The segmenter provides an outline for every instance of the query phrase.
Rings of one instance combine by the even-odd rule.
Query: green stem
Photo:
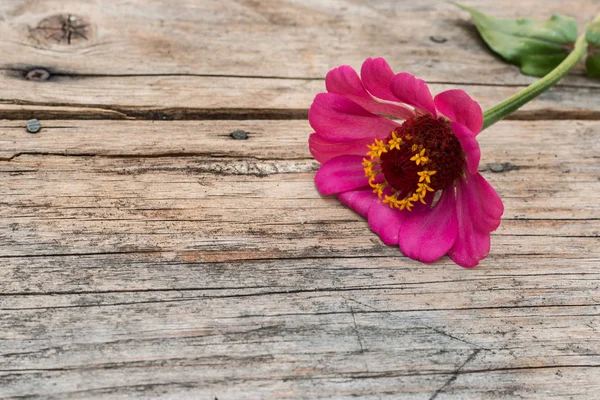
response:
[[[487,128],[513,112],[554,85],[572,69],[582,57],[585,53],[587,48],[587,42],[584,32],[577,40],[572,51],[557,67],[542,78],[515,95],[485,111],[483,114],[484,121],[482,130]]]

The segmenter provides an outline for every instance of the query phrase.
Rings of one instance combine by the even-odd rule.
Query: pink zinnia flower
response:
[[[464,267],[473,267],[489,253],[491,232],[499,226],[504,207],[494,188],[477,172],[481,152],[475,137],[482,129],[483,119],[481,107],[462,90],[447,90],[433,98],[425,82],[407,73],[395,74],[383,58],[368,59],[363,63],[360,77],[349,65],[330,70],[326,78],[327,93],[318,93],[309,111],[309,121],[316,133],[310,134],[309,143],[311,154],[322,164],[315,177],[316,188],[324,195],[336,194],[340,201],[367,219],[371,228],[388,245],[398,245],[405,256],[431,263],[446,254],[455,262]]]

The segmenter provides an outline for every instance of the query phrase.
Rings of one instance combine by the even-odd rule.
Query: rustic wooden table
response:
[[[308,153],[307,110],[315,93],[324,90],[324,73],[341,63],[358,67],[367,56],[384,56],[397,71],[407,70],[430,82],[434,92],[453,87],[463,88],[487,108],[533,81],[485,50],[466,13],[442,1],[144,0],[2,0],[0,7],[0,337],[0,399],[307,399],[311,398],[432,399],[597,398],[600,388],[600,139],[600,82],[586,79],[581,68],[574,71],[560,85],[480,136],[483,156],[480,170],[499,192],[506,205],[504,222],[492,237],[492,253],[476,270],[461,269],[446,258],[428,266],[404,257],[393,247],[384,246],[360,216],[314,190],[313,177],[318,165]],[[582,25],[600,10],[599,0],[530,0],[464,1],[497,16],[547,18],[553,11],[573,15]],[[43,129],[35,135],[25,131],[26,119],[39,118]]]

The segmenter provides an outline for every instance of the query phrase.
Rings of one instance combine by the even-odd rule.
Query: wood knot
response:
[[[57,14],[44,19],[34,28],[30,30],[32,36],[38,41],[42,43],[47,42],[65,45],[71,45],[80,43],[91,39],[93,34],[93,28],[89,21],[83,17],[71,14]]]

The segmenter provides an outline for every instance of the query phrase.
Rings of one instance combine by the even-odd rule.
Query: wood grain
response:
[[[163,0],[146,1],[141,11],[138,1],[120,0],[109,8],[95,1],[57,0],[30,2],[19,0],[2,1],[0,13],[6,17],[0,31],[2,54],[10,54],[10,59],[3,60],[4,66],[20,69],[27,66],[46,67],[54,72],[94,75],[163,74],[184,74],[322,78],[328,70],[343,62],[358,66],[368,56],[384,56],[399,70],[415,71],[425,80],[488,84],[492,79],[497,83],[515,84],[532,82],[531,78],[522,76],[515,68],[499,61],[488,51],[484,50],[465,12],[450,4],[433,0],[414,2],[381,1],[377,2],[273,0],[260,1],[246,0],[231,1],[226,4],[218,0],[205,0],[201,2],[175,1],[166,6]],[[569,4],[559,0],[543,1],[524,1],[516,8],[511,0],[493,1],[464,1],[497,16],[513,17],[524,16],[546,18],[557,12],[574,16],[582,24],[592,19],[597,10],[597,1],[582,0]],[[31,32],[42,22],[54,14],[75,15],[94,29],[88,39],[69,45],[64,41],[43,40]],[[573,77],[568,81],[588,86],[599,86],[582,77]],[[447,39],[443,44],[430,40],[432,36]]]
[[[0,235],[5,242],[0,254],[6,265],[0,271],[0,317],[6,334],[0,341],[0,393],[7,398],[42,393],[54,398],[170,398],[281,398],[501,398],[594,398],[600,363],[598,264],[600,172],[596,121],[506,121],[481,134],[484,174],[501,194],[507,207],[503,224],[493,236],[493,254],[479,267],[469,272],[444,259],[428,266],[405,258],[395,248],[384,246],[361,218],[332,199],[319,197],[311,180],[317,165],[310,158],[305,144],[310,131],[305,121],[102,121],[55,121],[35,136],[27,133],[18,122],[3,122],[2,200]],[[238,128],[250,133],[248,140],[233,140],[228,134]],[[493,173],[485,167],[490,163],[510,163],[503,173]]]
[[[463,11],[445,2],[427,0],[416,3],[391,1],[370,2],[332,1],[230,1],[226,7],[222,1],[170,2],[166,11],[163,1],[148,1],[141,12],[137,1],[118,1],[108,8],[94,1],[58,0],[39,2],[8,0],[0,4],[0,15],[6,16],[0,26],[0,53],[4,55],[0,67],[0,118],[80,118],[87,119],[128,117],[142,119],[271,119],[306,118],[306,112],[315,94],[324,90],[323,78],[328,70],[343,63],[358,68],[366,57],[384,56],[397,71],[409,71],[432,83],[434,92],[456,87],[464,88],[487,109],[536,79],[521,75],[516,67],[504,63],[487,50]],[[580,67],[569,75],[556,89],[519,111],[517,118],[599,119],[600,105],[591,99],[599,93],[600,84],[585,77]],[[579,0],[573,4],[556,1],[528,1],[511,8],[512,0],[491,2],[466,2],[499,16],[514,17],[520,15],[547,18],[554,11],[574,16],[582,24],[596,12],[597,4],[592,0]],[[89,26],[88,39],[67,44],[65,40],[41,39],[36,30],[40,23],[47,33],[47,20],[54,15],[77,16],[79,23]],[[27,71],[43,69],[50,73],[45,81],[26,81]],[[80,107],[93,108],[87,115]],[[100,108],[106,115],[97,115]]]
[[[56,76],[45,82],[35,82],[24,80],[21,74],[0,71],[1,94],[0,103],[0,118],[23,119],[125,119],[129,118],[157,120],[204,119],[306,119],[309,107],[316,93],[325,91],[325,85],[322,79],[294,79],[239,77],[165,76],[106,76],[102,77]],[[600,88],[562,86],[553,88],[509,117],[511,119],[579,119],[600,120],[600,105],[594,100],[600,92]],[[463,88],[486,109],[524,88],[520,85],[496,85],[491,81],[484,85],[433,82],[430,86],[433,93],[456,88]],[[361,64],[355,64],[355,68],[359,69]],[[133,96],[123,96],[130,92]]]
[[[480,171],[500,193],[506,207],[502,226],[492,234],[492,254],[477,268],[466,271],[445,257],[433,264],[422,264],[402,256],[397,248],[384,246],[363,219],[332,198],[320,196],[312,183],[318,164],[309,155],[307,110],[329,69],[343,63],[358,67],[367,56],[385,56],[396,71],[407,70],[430,82],[433,93],[460,86],[487,108],[533,81],[486,50],[464,12],[442,1],[265,1],[3,0],[0,4],[0,272],[0,399],[488,399],[595,399],[600,389],[600,162],[598,84],[576,69],[558,86],[479,136],[482,152]],[[548,18],[553,12],[573,15],[582,27],[599,10],[598,0],[464,1],[496,16]],[[31,135],[24,127],[27,118],[40,118],[43,130]],[[243,130],[248,140],[234,140],[230,133]]]

